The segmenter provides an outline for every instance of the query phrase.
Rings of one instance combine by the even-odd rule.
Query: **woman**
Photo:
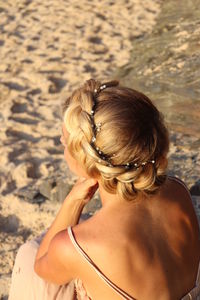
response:
[[[91,79],[73,93],[64,106],[64,114],[61,141],[64,147],[64,155],[70,169],[80,177],[72,190],[66,198],[57,216],[41,242],[36,255],[34,266],[35,271],[43,280],[43,294],[36,299],[70,299],[71,295],[67,297],[70,287],[69,282],[74,282],[78,299],[110,299],[114,300],[123,299],[155,300],[196,299],[200,291],[200,275],[198,269],[200,258],[200,246],[198,222],[192,204],[189,192],[183,182],[178,179],[166,175],[168,146],[169,148],[168,134],[161,115],[146,95],[131,89],[119,86],[116,81],[103,84]],[[86,203],[91,199],[98,188],[103,207],[96,214],[86,221],[79,223],[81,212]],[[49,297],[44,296],[44,288],[56,287],[54,292],[49,292]],[[62,292],[58,295],[58,287],[63,287]],[[33,279],[30,291],[34,284]],[[25,249],[24,253],[30,250]]]

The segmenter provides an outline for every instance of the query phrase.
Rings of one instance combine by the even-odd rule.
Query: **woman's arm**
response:
[[[48,269],[52,267],[49,264],[51,260],[54,261],[54,265],[56,263],[55,258],[49,257],[48,252],[49,247],[52,240],[58,233],[64,230],[69,226],[73,226],[77,224],[79,220],[82,211],[86,203],[91,199],[98,187],[98,182],[94,179],[90,179],[80,178],[77,182],[69,194],[64,201],[56,217],[43,239],[40,245],[36,256],[35,263],[34,267],[35,271],[39,276],[49,271]],[[59,255],[59,253],[55,254],[58,249],[55,251],[55,238],[54,240],[54,251],[50,251],[52,256]]]

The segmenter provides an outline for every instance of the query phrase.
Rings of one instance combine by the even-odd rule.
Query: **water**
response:
[[[122,67],[114,76],[119,78],[121,83],[130,87],[140,90],[149,96],[163,113],[170,129],[199,137],[200,139],[200,0],[183,0],[179,2],[169,0],[163,2],[160,15],[157,20],[157,23],[152,33],[141,37],[133,43],[133,48],[129,63]]]

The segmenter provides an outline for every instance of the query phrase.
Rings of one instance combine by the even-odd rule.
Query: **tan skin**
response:
[[[75,249],[70,240],[66,228],[70,225],[78,242],[85,251],[106,276],[113,282],[133,297],[140,300],[152,299],[167,300],[179,299],[194,287],[200,258],[200,246],[198,225],[190,197],[183,186],[171,179],[167,179],[159,193],[153,196],[130,202],[122,200],[116,195],[110,194],[103,189],[100,180],[88,176],[77,162],[70,154],[66,145],[68,133],[64,125],[61,140],[65,148],[64,156],[71,170],[81,177],[66,198],[59,212],[44,238],[38,250],[35,262],[35,270],[38,275],[48,281],[59,284],[65,284],[75,278],[80,278],[92,299],[98,300],[107,299],[117,300],[122,299],[119,295],[104,283],[90,266]],[[102,203],[102,207],[93,217],[77,225],[83,207],[92,197],[98,187]]]

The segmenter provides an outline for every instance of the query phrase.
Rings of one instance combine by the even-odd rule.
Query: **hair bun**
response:
[[[169,141],[168,132],[165,126],[162,115],[147,96],[133,89],[118,86],[119,82],[117,80],[106,82],[102,84],[94,79],[89,79],[82,87],[75,91],[68,100],[68,105],[64,117],[64,121],[66,128],[70,133],[69,144],[69,151],[85,169],[89,176],[101,176],[103,185],[106,190],[111,193],[117,193],[123,198],[127,200],[134,200],[140,192],[146,194],[156,192],[166,179],[167,162],[167,155],[169,148]]]

